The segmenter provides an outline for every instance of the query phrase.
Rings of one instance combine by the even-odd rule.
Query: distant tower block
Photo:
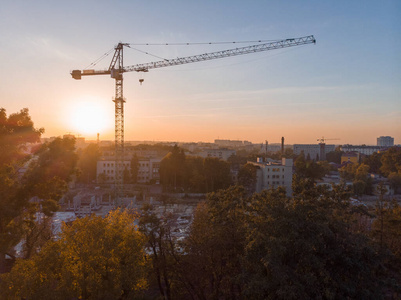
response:
[[[281,140],[281,151],[283,155],[284,153],[284,137],[282,137]]]
[[[390,147],[394,146],[394,138],[390,136],[381,136],[377,138],[377,146],[388,147]]]
[[[99,144],[99,138],[100,134],[98,132],[97,134],[97,144]]]

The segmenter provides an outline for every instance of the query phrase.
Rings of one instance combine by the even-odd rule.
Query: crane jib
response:
[[[259,52],[284,48],[308,44],[316,43],[314,35],[304,37],[287,39],[272,42],[225,50],[195,55],[191,56],[172,59],[167,59],[160,61],[140,64],[124,67],[119,70],[113,68],[114,64],[110,65],[109,69],[103,70],[74,70],[70,73],[74,79],[81,79],[81,76],[100,75],[106,75],[111,74],[111,77],[116,79],[121,73],[134,71],[139,72],[146,72],[151,69],[152,69],[185,64],[210,60]],[[116,51],[121,51],[121,47],[126,44],[120,44],[116,47]]]
[[[221,58],[265,51],[296,46],[307,44],[316,43],[316,41],[313,35],[299,38],[288,39],[261,44],[231,49],[208,53],[185,57],[148,63],[134,65],[132,66],[124,67],[124,72],[137,71],[137,72],[146,71],[150,69],[172,66],[196,62],[204,61]]]

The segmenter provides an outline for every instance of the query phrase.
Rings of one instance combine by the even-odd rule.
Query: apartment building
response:
[[[139,158],[138,162],[138,166],[137,183],[148,183],[152,182],[157,183],[160,181],[160,163],[163,158]],[[115,159],[104,159],[97,162],[97,177],[99,182],[101,174],[106,183],[113,183],[115,179]],[[123,176],[125,170],[131,171],[131,160],[124,160],[119,176]]]
[[[390,147],[394,146],[394,138],[390,136],[381,136],[377,138],[377,146]]]
[[[265,189],[276,188],[281,186],[286,188],[287,197],[292,195],[292,188],[293,166],[293,160],[284,158],[280,161],[274,161],[270,159],[263,161],[263,158],[258,158],[257,162],[252,162],[248,161],[248,163],[252,164],[258,167],[257,174],[256,192],[260,192]]]
[[[321,144],[294,144],[293,146],[293,150],[294,154],[298,155],[302,152],[304,153],[305,157],[305,158],[310,157],[310,159],[318,161],[319,160],[325,160],[326,158],[326,154],[330,152],[335,151],[335,145],[330,145],[323,143],[319,143]]]

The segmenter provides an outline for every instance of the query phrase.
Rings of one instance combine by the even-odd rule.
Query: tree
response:
[[[237,153],[230,156],[227,160],[231,165],[233,167],[237,169],[242,165],[246,164],[247,162],[247,156],[242,155],[242,156],[240,155],[238,151],[237,152]]]
[[[354,192],[357,196],[362,196],[364,194],[367,187],[367,185],[365,181],[361,180],[356,180],[352,182],[354,183],[353,184]]]
[[[328,171],[329,170],[326,166],[325,164],[319,163],[314,162],[316,161],[310,160],[305,160],[304,155],[299,155],[297,159],[295,161],[295,173],[304,178],[309,178],[313,180],[321,179]]]
[[[58,208],[57,202],[67,189],[67,183],[75,173],[75,167],[77,159],[75,152],[74,140],[68,139],[56,139],[50,143],[42,145],[33,157],[22,152],[27,143],[38,142],[43,129],[35,129],[27,108],[16,114],[12,114],[7,118],[5,110],[0,109],[0,162],[0,190],[1,194],[0,201],[0,270],[4,262],[5,254],[13,257],[13,248],[23,237],[30,238],[30,245],[35,248],[39,246],[31,239],[36,236],[38,242],[41,238],[35,234],[31,234],[36,230],[34,214],[40,210],[45,217],[50,217]],[[23,173],[18,172],[24,165],[28,169]],[[26,251],[27,254],[32,253],[32,249]],[[35,197],[37,201],[29,201]]]
[[[59,240],[48,242],[41,252],[28,260],[18,260],[11,272],[2,276],[2,294],[9,298],[48,299],[132,299],[138,296],[141,291],[147,287],[145,254],[143,250],[145,239],[143,235],[139,232],[134,224],[135,217],[126,211],[114,211],[104,218],[93,215],[73,222],[71,226],[64,225]]]
[[[392,188],[396,194],[397,193],[398,193],[401,187],[401,171],[397,172],[399,173],[393,172],[392,172],[388,175],[388,179]]]
[[[372,173],[379,174],[381,173],[380,169],[382,164],[381,162],[381,158],[383,155],[383,153],[379,153],[375,152],[371,155],[365,156],[362,162],[365,164],[369,166],[369,172]]]
[[[155,278],[162,298],[167,300],[174,299],[173,294],[172,287],[174,279],[174,262],[173,257],[176,250],[171,237],[171,225],[172,219],[170,215],[166,215],[163,219],[157,217],[157,216],[153,211],[153,207],[149,205],[145,205],[142,209],[143,214],[141,216],[139,224],[140,230],[146,238],[146,244],[147,252],[150,253],[151,267],[150,274],[151,272],[151,277]]]
[[[40,141],[39,139],[44,130],[43,128],[37,129],[34,128],[34,124],[29,114],[29,110],[25,108],[21,110],[17,113],[11,114],[7,117],[6,111],[4,108],[0,108],[0,166],[3,167],[15,163],[24,161],[22,160],[28,156],[23,151],[28,143],[36,143]]]
[[[363,163],[359,164],[358,163],[354,164],[350,163],[340,169],[340,174],[342,179],[351,181],[353,182],[354,190],[355,194],[359,196],[363,194],[372,194],[372,180],[369,176],[369,166]]]
[[[374,239],[378,241],[382,249],[387,248],[391,250],[400,260],[401,258],[401,208],[398,203],[395,199],[390,200],[385,198],[386,189],[382,184],[377,187],[379,195],[376,203],[376,207],[375,211],[376,217],[373,222],[371,234]]]
[[[40,141],[40,135],[45,131],[42,129],[35,129],[27,108],[22,109],[20,112],[12,114],[7,117],[5,109],[1,108],[0,111],[0,204],[0,272],[3,270],[5,254],[13,256],[10,250],[18,243],[23,233],[23,213],[25,208],[29,205],[28,200],[27,191],[23,189],[20,179],[19,171],[23,166],[27,164],[31,156],[24,151],[29,143],[36,143]]]
[[[401,148],[399,147],[392,147],[386,151],[381,158],[381,161],[382,165],[380,168],[380,170],[385,177],[389,176],[389,174],[393,172],[397,173],[400,172],[401,174]]]
[[[226,188],[231,184],[230,168],[230,164],[217,158],[208,157],[204,159],[204,173],[206,185],[206,192],[210,192],[215,191]]]
[[[257,170],[260,168],[252,164],[245,164],[245,165],[241,167],[238,173],[238,184],[243,186],[248,193],[251,194],[255,191],[257,178]]]
[[[239,187],[233,187],[210,194],[205,202],[197,207],[188,238],[184,242],[185,254],[179,264],[179,270],[186,292],[182,298],[203,299],[319,299],[354,298],[374,299],[380,298],[388,284],[386,271],[383,267],[383,257],[379,255],[366,236],[350,230],[354,215],[353,208],[349,203],[349,191],[343,186],[336,186],[330,191],[324,188],[315,190],[313,186],[307,191],[293,199],[287,198],[284,188],[266,190],[247,198],[244,190]],[[312,179],[302,178],[303,181],[313,183]]]
[[[78,167],[81,173],[78,179],[81,182],[87,183],[91,183],[96,180],[97,162],[101,154],[99,148],[98,144],[90,144],[80,153],[78,163]]]
[[[175,191],[177,188],[181,186],[184,181],[185,161],[185,152],[176,145],[175,145],[170,153],[165,156],[161,162],[160,168],[161,178],[162,183],[167,187],[173,187]]]
[[[344,152],[339,149],[335,149],[337,150],[329,152],[326,155],[326,160],[329,162],[333,162],[337,164],[341,164],[341,156],[342,156]]]
[[[245,229],[243,221],[244,214],[242,214],[245,197],[245,192],[242,187],[232,186],[225,190],[221,190],[217,192],[209,194],[205,203],[199,204],[196,210],[193,222],[190,228],[190,232],[188,237],[184,243],[184,250],[186,254],[180,263],[181,277],[188,293],[187,298],[200,299],[238,299],[241,294],[241,284],[240,280],[241,270],[241,259],[243,256],[245,236]]]
[[[380,280],[384,280],[386,275],[381,267],[382,259],[370,245],[368,240],[365,236],[348,231],[349,226],[343,216],[348,215],[349,205],[335,194],[308,198],[304,197],[294,201],[285,197],[285,192],[280,190],[269,190],[253,196],[250,202],[248,216],[249,231],[244,262],[246,283],[243,290],[246,299],[321,299],[354,298],[375,299],[382,296],[383,290]]]
[[[190,191],[195,192],[206,192],[206,181],[204,171],[204,159],[201,157],[195,157],[191,156],[186,158],[185,169],[185,185]]]

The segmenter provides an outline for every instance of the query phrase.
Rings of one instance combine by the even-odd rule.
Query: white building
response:
[[[214,143],[219,146],[226,147],[242,147],[243,145],[243,141],[239,140],[229,140],[219,139],[215,139]]]
[[[160,158],[148,158],[146,159],[139,159],[139,167],[137,177],[137,182],[140,183],[148,183],[152,181],[154,181],[154,183],[159,183],[160,181],[160,163],[162,159]]]
[[[153,180],[156,184],[160,179],[160,166],[161,158],[138,158],[139,167],[138,165],[137,183],[149,183]],[[100,175],[104,173],[104,180],[108,183],[114,183],[115,177],[115,160],[99,160],[97,163],[97,175],[98,181]],[[131,160],[125,160],[122,165],[120,176],[123,176],[124,170],[126,169],[131,172]]]
[[[292,188],[293,166],[293,160],[291,159],[282,158],[281,162],[279,161],[268,160],[264,163],[262,158],[258,158],[257,162],[247,162],[260,168],[257,171],[257,175],[256,192],[260,192],[263,190],[271,188],[276,188],[281,186],[286,188],[287,197],[292,195]]]
[[[377,138],[377,146],[390,147],[394,146],[394,138],[389,136],[381,136]]]
[[[99,160],[97,163],[97,177],[98,181],[101,174],[104,174],[102,179],[109,183],[113,183],[115,179],[115,160]],[[120,175],[118,176],[122,177],[125,169],[130,170],[130,164],[131,164],[130,160],[124,160],[120,169]]]
[[[342,151],[347,152],[357,152],[361,154],[367,155],[371,155],[375,152],[383,151],[384,150],[388,148],[389,147],[379,146],[371,146],[361,145],[357,146],[351,145],[346,144],[348,145],[343,145],[341,148]]]
[[[330,152],[335,151],[335,145],[330,145],[322,143],[318,144],[294,144],[293,146],[293,150],[294,154],[299,155],[303,151],[306,159],[308,156],[313,160],[325,160],[326,158],[326,154]]]
[[[205,150],[197,154],[198,156],[206,158],[208,157],[212,157],[221,159],[227,161],[228,158],[233,155],[236,155],[236,151],[235,150],[227,149],[205,149]]]

